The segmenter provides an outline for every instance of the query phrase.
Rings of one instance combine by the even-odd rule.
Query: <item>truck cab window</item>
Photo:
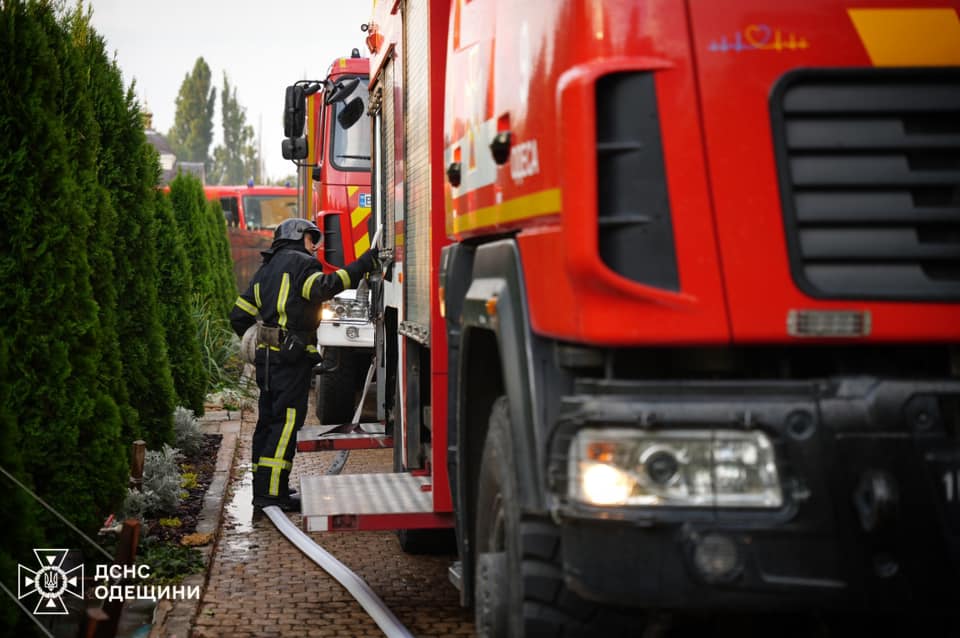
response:
[[[253,230],[273,230],[285,219],[298,216],[296,196],[291,196],[248,195],[243,198],[247,228]]]
[[[219,199],[228,228],[235,228],[239,226],[238,201],[236,197],[222,197]]]
[[[353,92],[344,100],[336,103],[332,106],[331,151],[331,163],[340,170],[355,170],[370,171],[370,130],[364,118],[345,130],[339,122],[339,116],[348,105],[358,97],[362,100],[364,113],[366,112],[368,100],[367,77],[360,77],[361,81]]]

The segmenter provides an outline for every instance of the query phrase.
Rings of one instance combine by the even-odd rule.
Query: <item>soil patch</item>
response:
[[[185,455],[180,463],[181,471],[185,474],[190,473],[196,476],[195,482],[183,488],[188,494],[181,501],[176,513],[162,517],[146,519],[143,527],[144,535],[161,541],[181,544],[184,537],[195,533],[199,515],[202,509],[206,492],[212,480],[216,466],[217,456],[222,438],[222,434],[203,434],[204,440],[197,453],[189,456]],[[162,525],[161,521],[169,521],[174,518],[180,521],[180,526]]]

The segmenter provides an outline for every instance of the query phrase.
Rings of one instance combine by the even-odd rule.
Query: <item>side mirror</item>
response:
[[[286,138],[296,138],[302,136],[305,123],[306,109],[304,89],[299,84],[286,87],[284,115],[284,133]]]
[[[325,104],[330,104],[343,101],[356,89],[360,81],[359,77],[352,77],[338,82],[333,85],[332,89],[328,90],[325,97]]]
[[[306,138],[302,137],[289,138],[282,141],[282,158],[289,160],[299,160],[307,158],[308,154],[308,146]]]
[[[337,121],[344,130],[348,129],[358,122],[364,113],[364,104],[362,98],[356,97],[348,103],[345,107],[341,109],[337,116]]]

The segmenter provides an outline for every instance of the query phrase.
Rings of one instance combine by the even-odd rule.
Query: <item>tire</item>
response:
[[[514,469],[521,460],[514,457],[507,397],[501,396],[493,404],[479,475],[475,530],[475,626],[479,636],[568,636],[597,635],[602,619],[597,606],[578,597],[565,586],[562,574],[559,529],[548,519],[522,517],[519,506],[519,491]],[[618,629],[603,621],[604,626],[615,634]]]
[[[316,415],[321,424],[326,425],[351,423],[360,396],[372,356],[367,352],[344,348],[325,348],[324,357],[339,357],[339,363],[336,368],[318,376],[316,388]]]

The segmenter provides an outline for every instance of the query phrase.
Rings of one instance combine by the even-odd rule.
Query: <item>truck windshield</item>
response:
[[[243,198],[244,214],[247,228],[251,230],[273,229],[286,219],[298,216],[296,195],[245,195]]]
[[[361,75],[360,82],[352,94],[343,101],[335,104],[332,112],[333,118],[331,152],[331,163],[340,170],[370,170],[370,141],[371,135],[368,123],[365,117],[348,129],[344,129],[340,124],[337,117],[352,100],[359,97],[363,103],[363,112],[366,113],[368,98],[367,77]]]

